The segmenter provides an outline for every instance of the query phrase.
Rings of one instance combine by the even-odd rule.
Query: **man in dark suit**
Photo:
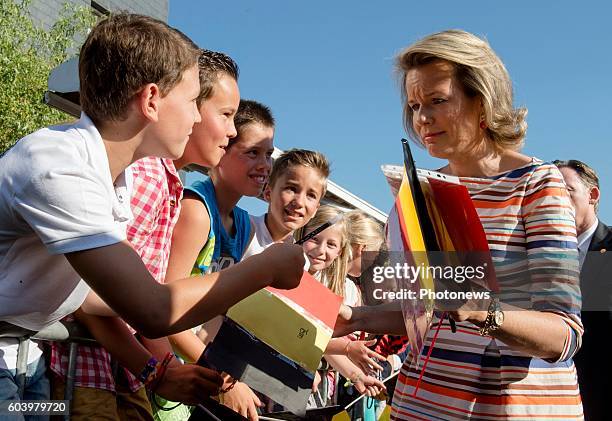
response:
[[[599,182],[597,175],[589,166],[578,160],[554,161],[559,168],[565,180],[575,211],[576,224],[578,239],[578,248],[581,270],[580,280],[582,295],[582,320],[585,331],[582,340],[582,346],[574,359],[577,370],[586,421],[610,419],[612,412],[612,365],[610,348],[604,344],[609,343],[612,332],[612,229],[597,219],[597,210],[600,197]]]

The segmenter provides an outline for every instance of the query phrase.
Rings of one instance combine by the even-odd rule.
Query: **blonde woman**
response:
[[[460,308],[450,314],[457,322],[457,333],[452,333],[448,322],[444,321],[420,384],[419,379],[425,357],[416,365],[404,364],[393,399],[392,419],[501,420],[534,418],[543,419],[583,419],[582,408],[572,357],[580,347],[583,328],[579,317],[580,307],[575,225],[570,201],[559,170],[552,165],[520,153],[526,130],[526,109],[513,107],[512,85],[504,65],[485,40],[464,31],[450,30],[430,35],[414,43],[399,54],[397,64],[402,83],[405,125],[409,135],[431,155],[448,161],[439,171],[455,176],[467,187],[487,236],[501,291],[472,309]],[[397,313],[381,313],[379,309],[343,309],[342,331],[364,330],[374,332],[397,331],[404,327]],[[429,352],[435,328],[425,338],[424,352]],[[440,321],[434,317],[433,327]]]

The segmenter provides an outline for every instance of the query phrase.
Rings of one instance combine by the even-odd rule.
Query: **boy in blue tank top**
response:
[[[180,216],[174,230],[171,253],[167,273],[167,280],[179,279],[190,274],[195,275],[220,271],[240,261],[251,237],[251,226],[248,213],[236,205],[242,196],[259,196],[269,177],[273,150],[274,120],[269,109],[265,106],[254,101],[242,100],[234,119],[237,135],[226,145],[219,146],[226,151],[218,166],[210,170],[210,177],[204,181],[199,181],[186,188]],[[186,361],[197,361],[205,347],[204,341],[218,329],[220,321],[214,319],[203,328],[200,337],[191,331],[185,331],[169,337],[175,349]],[[223,395],[223,403],[245,416],[256,417],[256,406],[262,405],[256,395],[245,384],[237,383],[233,389]],[[219,115],[220,122],[233,116]]]

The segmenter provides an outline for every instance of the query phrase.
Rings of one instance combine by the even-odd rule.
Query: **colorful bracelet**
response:
[[[162,361],[157,368],[153,379],[146,384],[151,391],[155,391],[161,382],[167,370],[169,364],[174,357],[174,353],[168,352]]]
[[[155,372],[158,362],[156,358],[155,357],[151,357],[147,362],[141,372],[137,377],[140,382],[145,383],[146,383],[147,379]]]

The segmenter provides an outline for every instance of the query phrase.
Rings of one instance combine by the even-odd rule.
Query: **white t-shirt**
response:
[[[265,218],[266,214],[259,216],[250,216],[251,225],[255,228],[255,233],[243,255],[242,260],[262,252],[274,242],[271,234],[265,223]],[[309,271],[310,263],[306,255],[304,255],[305,260],[304,271]],[[292,244],[293,242],[293,238],[290,234],[281,243]]]
[[[343,304],[353,307],[361,305],[362,298],[361,297],[361,293],[359,289],[353,281],[353,280],[347,277],[345,278],[344,295]]]
[[[265,218],[266,214],[259,216],[250,216],[251,224],[254,227],[255,231],[254,235],[243,255],[242,260],[246,259],[248,257],[261,253],[270,245],[274,243],[272,236],[265,223]],[[282,242],[290,244],[293,242],[293,238],[289,236]]]
[[[582,268],[593,236],[597,228],[599,222],[596,217],[594,223],[584,232],[577,236],[577,246],[579,257],[579,265],[580,269]]]
[[[39,330],[57,321],[76,310],[83,302],[89,289],[64,257],[65,253],[111,245],[124,240],[126,224],[131,217],[130,204],[130,186],[125,184],[125,174],[117,179],[117,188],[113,185],[107,154],[98,130],[86,115],[82,114],[81,119],[73,124],[42,129],[23,138],[0,158],[0,299],[0,320],[31,330]],[[0,343],[0,366],[13,367],[11,348],[16,348],[15,340],[1,338]]]

